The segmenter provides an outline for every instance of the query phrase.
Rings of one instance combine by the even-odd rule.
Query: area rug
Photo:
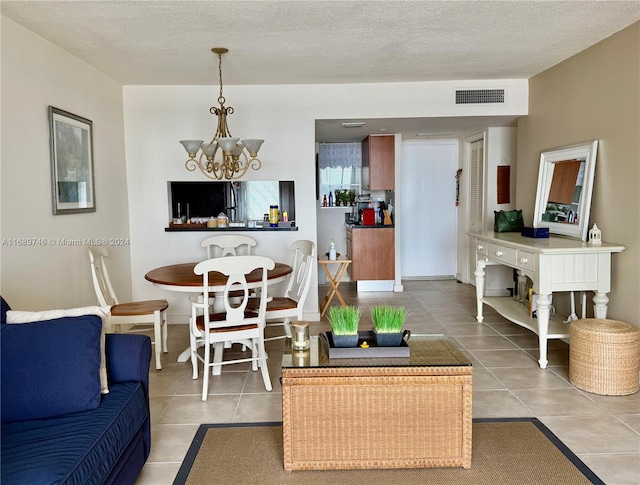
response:
[[[174,481],[174,485],[198,485],[221,484],[229,485],[332,484],[402,485],[431,483],[440,485],[527,484],[605,484],[547,428],[536,418],[473,419],[472,465],[470,469],[450,468],[367,470],[299,471],[286,472],[283,467],[282,423],[255,423],[245,424],[201,425]]]

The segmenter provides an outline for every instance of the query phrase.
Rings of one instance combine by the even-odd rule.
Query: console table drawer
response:
[[[516,266],[517,262],[517,250],[493,244],[488,244],[488,252],[487,256],[492,259],[496,261],[502,262],[504,264],[512,266]]]
[[[477,254],[481,254],[485,256],[487,256],[487,248],[488,244],[485,242],[478,240],[476,240],[476,248]]]
[[[521,268],[533,271],[535,270],[535,260],[536,256],[535,254],[522,251],[518,251],[517,260],[517,264],[519,268]]]

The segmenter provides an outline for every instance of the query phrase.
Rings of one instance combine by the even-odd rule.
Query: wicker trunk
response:
[[[427,366],[326,368],[282,368],[284,467],[286,471],[299,470],[452,467],[470,468],[472,445],[472,366]]]

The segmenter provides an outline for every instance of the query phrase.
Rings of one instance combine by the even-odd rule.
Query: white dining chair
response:
[[[232,255],[251,255],[251,248],[255,247],[257,243],[256,240],[248,236],[228,234],[230,235],[219,235],[208,237],[201,242],[201,246],[207,250],[207,259],[211,259],[217,257]]]
[[[288,277],[288,281],[284,295],[280,296],[269,297],[266,310],[267,327],[278,326],[284,326],[284,334],[265,338],[265,341],[287,338],[291,337],[290,321],[293,319],[302,320],[305,300],[309,292],[312,270],[315,264],[315,244],[308,240],[297,240],[289,247],[293,253],[292,270]],[[249,302],[249,308],[257,308],[256,302]]]
[[[152,324],[154,329],[154,337],[156,369],[161,371],[161,353],[167,353],[167,315],[168,301],[163,299],[159,300],[136,301],[124,303],[120,303],[113,289],[106,266],[105,259],[108,255],[108,251],[103,246],[90,246],[88,250],[94,288],[100,306],[106,306],[110,307],[107,330],[109,332],[115,332],[114,326],[126,324],[131,325]]]
[[[266,305],[267,270],[275,268],[275,262],[269,258],[261,256],[229,256],[209,259],[197,264],[194,269],[195,273],[203,276],[203,298],[191,302],[192,312],[190,320],[190,342],[193,379],[198,379],[198,360],[204,364],[203,378],[202,400],[207,401],[209,377],[215,367],[251,361],[253,370],[260,368],[266,390],[271,392],[272,386],[266,361],[267,357],[264,345],[264,336]],[[228,277],[222,296],[225,310],[223,313],[214,313],[209,292],[209,272],[220,272]],[[251,356],[224,360],[223,349],[225,343],[238,343],[251,350]],[[259,296],[255,298],[250,297],[252,289],[248,287],[246,275],[257,269],[261,270],[262,276],[259,285]],[[243,293],[240,303],[233,302],[230,295],[239,291]],[[255,310],[249,310],[248,305],[249,301],[260,302]],[[204,347],[202,357],[198,351],[198,347]]]

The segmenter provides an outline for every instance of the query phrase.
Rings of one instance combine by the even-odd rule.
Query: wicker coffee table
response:
[[[284,468],[288,471],[297,470],[456,467],[470,468],[472,443],[472,364],[442,335],[414,335],[409,340],[410,358],[353,358],[329,359],[327,346],[317,337],[311,337],[311,350],[302,352],[293,351],[286,345],[282,366]]]

